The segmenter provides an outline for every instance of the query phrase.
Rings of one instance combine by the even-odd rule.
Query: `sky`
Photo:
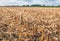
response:
[[[36,4],[43,5],[47,5],[51,6],[54,5],[55,6],[60,5],[60,0],[1,0],[0,2],[0,6],[12,6],[12,5],[14,6],[19,5],[17,6],[28,5]]]

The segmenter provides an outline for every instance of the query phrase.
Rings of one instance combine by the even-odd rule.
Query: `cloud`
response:
[[[33,1],[31,4],[35,4],[46,5],[51,5],[49,6],[54,5],[55,6],[60,4],[60,0],[36,0],[38,1],[34,0]]]
[[[24,5],[28,5],[29,3],[22,0],[21,1],[17,0],[4,0],[0,1],[0,6],[6,6],[17,5],[21,6]]]
[[[60,5],[60,0],[1,0],[0,2],[0,6],[4,6],[11,5],[20,5],[18,6],[27,5],[30,4],[28,5],[37,4],[44,5],[42,4],[49,5]]]
[[[47,4],[48,5],[54,5],[55,6],[60,5],[60,0],[50,0],[52,1],[48,1]]]

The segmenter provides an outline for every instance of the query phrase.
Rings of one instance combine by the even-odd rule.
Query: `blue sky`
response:
[[[60,0],[1,0],[0,2],[0,6],[4,6],[11,5],[9,6],[13,5],[17,5],[21,6],[23,5],[27,5],[30,4],[28,5],[37,4],[43,5],[43,4],[47,5],[51,5],[49,6],[54,5],[55,6],[60,5]]]

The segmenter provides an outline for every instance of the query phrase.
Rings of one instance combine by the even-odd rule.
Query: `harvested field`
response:
[[[39,7],[41,8],[37,7],[0,7],[0,41],[60,41],[60,8],[47,8]]]

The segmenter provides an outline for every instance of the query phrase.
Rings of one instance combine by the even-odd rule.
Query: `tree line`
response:
[[[42,5],[35,5],[37,4],[33,5],[29,6],[31,5],[23,5],[23,7],[60,7],[59,5],[57,6],[52,6],[54,5],[50,6]]]

